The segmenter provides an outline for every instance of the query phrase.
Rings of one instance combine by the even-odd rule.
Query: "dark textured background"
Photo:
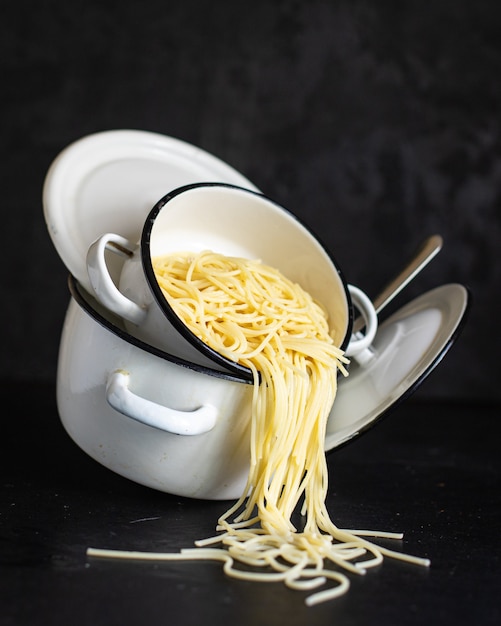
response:
[[[427,290],[445,282],[461,282],[472,290],[473,306],[465,331],[442,363],[418,392],[421,396],[500,400],[499,341],[501,122],[501,6],[496,0],[454,1],[277,1],[244,3],[230,1],[54,1],[3,3],[0,24],[0,62],[2,127],[0,180],[3,242],[0,376],[8,380],[54,380],[60,331],[68,301],[66,269],[52,246],[42,215],[41,192],[46,171],[57,154],[70,143],[87,134],[114,128],[134,128],[164,133],[192,143],[220,157],[251,179],[260,189],[295,212],[317,232],[336,257],[349,281],[373,295],[399,268],[425,236],[437,232],[444,237],[444,249],[398,300],[398,306]]]

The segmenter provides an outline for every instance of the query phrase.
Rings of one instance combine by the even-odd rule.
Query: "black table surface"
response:
[[[330,488],[327,503],[331,519],[340,527],[402,531],[405,538],[390,545],[400,551],[432,559],[430,569],[389,559],[363,576],[350,575],[351,587],[347,594],[331,602],[308,608],[304,603],[306,592],[290,590],[281,583],[258,583],[227,578],[219,562],[165,562],[95,560],[86,556],[87,546],[140,550],[173,551],[192,546],[195,540],[213,535],[217,518],[232,503],[191,500],[151,490],[119,476],[90,459],[67,435],[58,417],[53,384],[0,384],[4,405],[2,425],[0,525],[0,625],[72,624],[78,625],[193,624],[306,624],[369,625],[501,624],[501,508],[499,440],[500,407],[428,401],[413,396],[359,438],[328,455]]]

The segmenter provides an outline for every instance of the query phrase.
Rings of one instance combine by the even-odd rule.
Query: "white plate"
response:
[[[102,234],[112,232],[119,234],[134,242],[139,241],[146,217],[156,202],[168,192],[183,185],[198,182],[225,182],[256,190],[255,186],[241,174],[216,157],[184,141],[152,132],[133,130],[112,130],[89,135],[69,145],[55,158],[46,175],[43,191],[43,206],[46,223],[55,248],[68,269],[86,289],[90,289],[86,266],[86,255],[90,244]]]
[[[457,337],[462,328],[469,305],[469,292],[464,286],[457,284],[447,284],[430,291],[410,302],[380,325],[373,344],[374,358],[365,367],[353,362],[348,378],[339,378],[338,392],[328,422],[325,447],[327,451],[338,447],[364,432],[392,408],[408,397],[429,374],[443,357]]]

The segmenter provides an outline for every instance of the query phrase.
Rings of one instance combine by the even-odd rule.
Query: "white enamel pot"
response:
[[[65,430],[83,451],[107,468],[137,483],[165,492],[191,498],[224,500],[238,498],[244,489],[249,469],[250,425],[252,398],[252,383],[242,375],[223,372],[185,361],[147,344],[127,332],[121,319],[104,308],[70,275],[68,283],[71,295],[61,334],[57,373],[57,401],[60,418]],[[331,424],[327,451],[337,443],[336,426]]]
[[[287,210],[259,192],[224,183],[198,183],[178,188],[161,198],[147,216],[140,242],[131,242],[117,233],[105,233],[90,245],[87,256],[88,275],[95,296],[101,304],[124,320],[128,332],[148,343],[193,363],[240,375],[249,380],[252,376],[248,369],[216,352],[192,333],[172,309],[162,293],[152,268],[152,258],[180,251],[198,252],[208,250],[228,255],[260,260],[282,272],[285,276],[299,284],[327,309],[331,329],[335,334],[335,341],[350,357],[360,354],[371,345],[377,330],[377,316],[371,301],[361,290],[347,283],[338,265],[308,228]],[[359,310],[366,322],[366,332],[352,337],[353,305]],[[124,258],[119,280],[113,279],[109,270],[110,253]]]

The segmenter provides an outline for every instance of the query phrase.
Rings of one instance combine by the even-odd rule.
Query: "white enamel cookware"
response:
[[[336,345],[342,347],[348,356],[356,356],[369,347],[377,331],[377,316],[371,301],[360,289],[347,284],[337,264],[309,229],[287,210],[259,192],[224,183],[197,183],[177,188],[160,199],[146,218],[140,242],[132,242],[117,233],[105,233],[90,246],[87,256],[89,280],[97,299],[107,308],[121,317],[130,333],[145,341],[191,362],[250,377],[250,371],[213,350],[190,331],[175,313],[163,295],[152,266],[152,259],[157,256],[186,251],[195,253],[207,250],[227,255],[259,260],[279,270],[288,278],[298,283],[313,297],[325,306]],[[364,318],[366,331],[363,335],[351,336],[353,303]],[[109,271],[109,252],[125,257],[118,284]]]
[[[166,191],[200,181],[219,181],[258,192],[254,185],[233,168],[197,147],[158,134],[129,130],[117,130],[87,136],[67,148],[56,158],[47,175],[43,192],[44,210],[50,237],[71,275],[69,281],[71,296],[61,336],[57,377],[57,399],[60,418],[66,430],[80,448],[105,467],[137,483],[169,493],[195,498],[232,499],[239,497],[245,485],[249,460],[249,427],[252,387],[247,372],[227,371],[224,364],[207,357],[206,366],[172,355],[128,332],[123,320],[94,299],[94,285],[90,285],[86,255],[92,243],[108,232],[126,240],[125,257],[109,253],[109,245],[102,239],[112,267],[111,276],[118,284],[125,258],[135,257],[134,262],[152,301],[156,298],[146,279],[140,231],[147,232],[145,218],[157,216],[151,208]],[[339,377],[337,397],[329,415],[325,444],[327,453],[348,442],[369,429],[417,388],[450,349],[463,327],[469,310],[469,291],[461,285],[449,283],[422,295],[379,324],[373,342],[352,359],[349,377]],[[342,283],[336,287],[347,307],[343,310],[347,318],[342,344],[351,352],[352,314],[351,302],[362,312],[356,289],[346,283],[338,271]],[[285,275],[298,256],[296,249],[289,251]],[[250,229],[255,226],[252,216],[243,227]]]

